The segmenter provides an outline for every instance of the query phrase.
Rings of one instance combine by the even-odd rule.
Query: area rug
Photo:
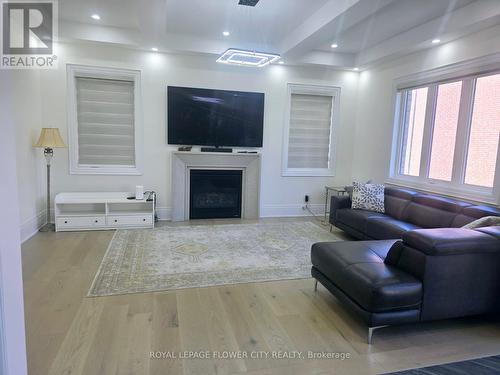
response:
[[[313,243],[324,241],[335,241],[340,239],[326,229],[312,222],[275,222],[271,223],[181,226],[182,227],[164,226],[151,230],[119,230],[115,233],[89,291],[88,296],[103,296],[142,292],[151,292],[175,289],[263,281],[305,278],[310,277],[310,248]]]

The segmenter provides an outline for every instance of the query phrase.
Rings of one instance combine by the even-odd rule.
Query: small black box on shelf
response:
[[[234,152],[232,148],[228,148],[210,147],[201,147],[201,152],[217,152],[230,153]]]

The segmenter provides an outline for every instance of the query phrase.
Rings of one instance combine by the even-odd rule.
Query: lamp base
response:
[[[49,223],[48,223],[44,225],[39,229],[39,232],[54,232],[55,230],[55,224]]]

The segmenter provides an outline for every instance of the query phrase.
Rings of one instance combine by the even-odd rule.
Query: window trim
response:
[[[91,66],[71,64],[67,64],[67,87],[68,109],[67,113],[68,119],[69,170],[70,174],[96,175],[143,175],[143,154],[144,150],[143,141],[142,102],[141,79],[141,71],[128,69]],[[76,81],[76,77],[83,77],[105,79],[125,80],[134,82],[134,131],[135,153],[135,166],[108,165],[80,165],[78,158],[78,123]]]
[[[466,158],[470,134],[475,86],[475,80],[480,77],[500,73],[500,53],[448,66],[414,74],[396,79],[393,85],[393,102],[394,108],[392,145],[389,175],[385,182],[389,184],[413,188],[424,191],[495,205],[500,204],[500,152],[497,152],[497,166],[492,188],[483,187],[461,183],[464,179],[466,164],[463,158]],[[401,175],[399,168],[401,164],[403,139],[402,122],[403,115],[402,106],[403,97],[401,90],[423,87],[429,87],[428,103],[431,103],[429,96],[432,96],[432,86],[436,90],[438,84],[463,80],[462,89],[462,97],[465,93],[469,97],[463,97],[460,106],[453,168],[454,168],[452,180],[448,182],[417,176]],[[427,125],[429,109],[426,113],[426,125],[424,129],[431,133],[426,144],[425,133],[423,147],[427,146],[428,150],[422,150],[422,157],[426,158],[425,163],[421,162],[421,168],[420,175],[428,175],[432,137],[433,124]],[[430,112],[434,114],[435,108]]]
[[[283,134],[282,165],[282,177],[331,177],[335,176],[336,165],[336,129],[338,125],[340,117],[339,113],[341,88],[334,86],[328,86],[309,84],[287,83],[287,101]],[[289,142],[290,122],[291,100],[292,94],[302,94],[328,96],[332,96],[332,111],[330,127],[329,154],[329,168],[288,168],[288,152]]]

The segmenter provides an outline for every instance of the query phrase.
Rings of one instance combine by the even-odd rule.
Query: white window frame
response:
[[[70,174],[109,175],[142,175],[143,171],[143,133],[142,110],[141,73],[139,70],[133,70],[117,68],[112,68],[67,64],[67,71],[68,122],[69,164]],[[79,153],[78,146],[78,121],[77,104],[76,77],[96,78],[101,79],[125,80],[134,82],[134,111],[135,153],[135,166],[108,165],[80,165],[78,158]]]
[[[340,116],[339,116],[341,87],[289,83],[287,86],[287,102],[284,129],[283,138],[282,163],[282,176],[287,177],[299,177],[303,176],[312,177],[331,177],[335,176],[336,146],[336,128],[339,123]],[[290,121],[291,102],[292,94],[318,95],[323,96],[332,96],[332,112],[330,128],[329,153],[329,157],[328,168],[288,168],[288,151],[289,143]]]
[[[387,183],[450,196],[485,203],[498,205],[500,201],[500,148],[497,154],[497,166],[494,179],[493,188],[477,186],[462,183],[464,179],[472,115],[472,111],[475,89],[475,80],[480,77],[500,73],[500,53],[491,56],[428,71],[401,78],[394,82],[394,122],[390,172]],[[434,121],[435,108],[430,107],[436,103],[437,88],[439,84],[462,81],[462,90],[453,167],[452,181],[445,181],[428,178]],[[420,87],[429,87],[428,91],[421,164],[419,176],[401,175],[400,170],[404,137],[402,103],[404,96],[399,90],[419,88]]]

